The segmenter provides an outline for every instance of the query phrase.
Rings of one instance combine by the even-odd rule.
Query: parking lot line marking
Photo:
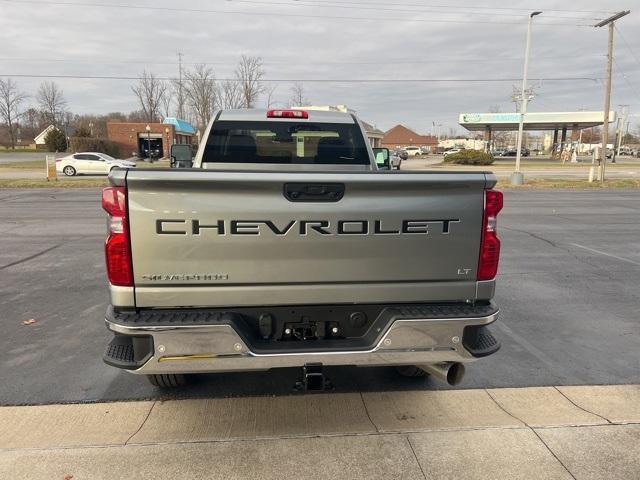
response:
[[[571,244],[571,245],[599,254],[610,257],[629,263],[639,266],[640,266],[640,262],[638,262],[622,257],[621,257],[601,251],[594,249],[581,245],[574,243]]]

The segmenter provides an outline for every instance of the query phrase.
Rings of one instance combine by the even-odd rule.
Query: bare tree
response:
[[[161,100],[162,106],[162,111],[165,117],[171,116],[171,109],[173,101],[173,93],[171,88],[166,88],[165,92]]]
[[[42,130],[43,118],[42,112],[32,106],[25,111],[21,114],[20,129],[21,133],[27,138],[33,138]]]
[[[196,117],[198,126],[202,128],[206,127],[218,103],[216,85],[214,73],[212,69],[203,64],[194,66],[194,70],[185,72],[185,83],[184,88],[187,102],[193,111]]]
[[[304,87],[302,82],[295,82],[291,88],[291,93],[290,106],[300,106],[307,105],[311,102],[305,97],[304,91]]]
[[[161,106],[167,89],[167,85],[163,81],[159,79],[152,73],[147,73],[145,69],[142,74],[137,85],[131,87],[133,92],[138,99],[144,117],[144,121],[151,123],[157,121],[161,115]]]
[[[0,79],[0,117],[6,126],[9,136],[11,149],[14,149],[17,135],[17,121],[20,115],[19,110],[20,104],[26,99],[27,95],[19,91],[17,85],[10,78],[6,80]]]
[[[68,137],[70,137],[72,131],[71,126],[74,121],[74,116],[70,111],[66,111],[62,114],[61,123],[60,121],[62,131],[66,136],[68,142]]]
[[[128,113],[126,117],[126,121],[134,123],[138,123],[147,122],[147,117],[144,111],[140,110],[136,110],[138,111],[133,111]]]
[[[226,109],[233,109],[242,108],[244,104],[242,93],[239,83],[232,81],[225,81],[219,85],[219,95],[220,107]]]
[[[272,86],[266,87],[265,88],[264,92],[267,98],[267,108],[270,108],[277,105],[275,104],[278,103],[274,100],[275,90],[276,92],[278,86],[277,84],[273,84]]]
[[[59,88],[55,82],[44,81],[40,86],[36,96],[37,101],[44,114],[47,121],[53,125],[58,126],[62,122],[67,105],[67,101],[64,97],[63,91]]]
[[[179,68],[178,78],[173,81],[173,89],[175,94],[176,106],[177,117],[184,120],[186,116],[185,108],[186,102],[186,98],[184,86],[183,69],[182,64],[182,60],[183,52],[177,52]]]
[[[259,57],[250,57],[242,55],[241,59],[237,66],[235,74],[236,79],[239,83],[243,102],[242,106],[246,108],[252,108],[256,105],[259,95],[263,92],[264,88],[262,82],[265,73],[262,67],[262,59]]]
[[[181,79],[173,79],[172,84],[173,96],[175,99],[176,114],[179,118],[184,120],[187,114],[186,115],[185,107],[187,103],[187,99],[185,90],[184,85],[184,79],[180,78]]]

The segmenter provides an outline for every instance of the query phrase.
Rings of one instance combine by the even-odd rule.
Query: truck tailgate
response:
[[[283,305],[322,303],[460,301],[476,298],[476,274],[481,237],[484,189],[496,183],[494,177],[484,173],[420,173],[342,172],[331,173],[243,172],[195,170],[138,171],[127,172],[128,203],[136,305],[140,307]]]

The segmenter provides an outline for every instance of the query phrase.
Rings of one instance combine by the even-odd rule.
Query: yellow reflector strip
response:
[[[173,361],[193,360],[210,359],[218,357],[216,354],[191,354],[193,355],[188,355],[168,356],[160,357],[158,361],[160,362]]]

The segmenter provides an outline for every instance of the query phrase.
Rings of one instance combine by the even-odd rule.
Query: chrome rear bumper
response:
[[[106,327],[117,335],[134,336],[152,336],[152,353],[140,367],[129,369],[132,373],[143,374],[223,372],[265,370],[286,367],[300,367],[309,363],[320,363],[326,365],[386,366],[431,364],[445,362],[470,362],[477,359],[463,344],[464,331],[466,327],[487,325],[497,320],[498,310],[494,309],[490,314],[478,317],[442,318],[396,318],[379,337],[371,348],[366,350],[281,352],[257,353],[242,337],[233,326],[228,324],[206,325],[192,325],[170,324],[161,325],[143,324],[124,324],[106,318]]]

